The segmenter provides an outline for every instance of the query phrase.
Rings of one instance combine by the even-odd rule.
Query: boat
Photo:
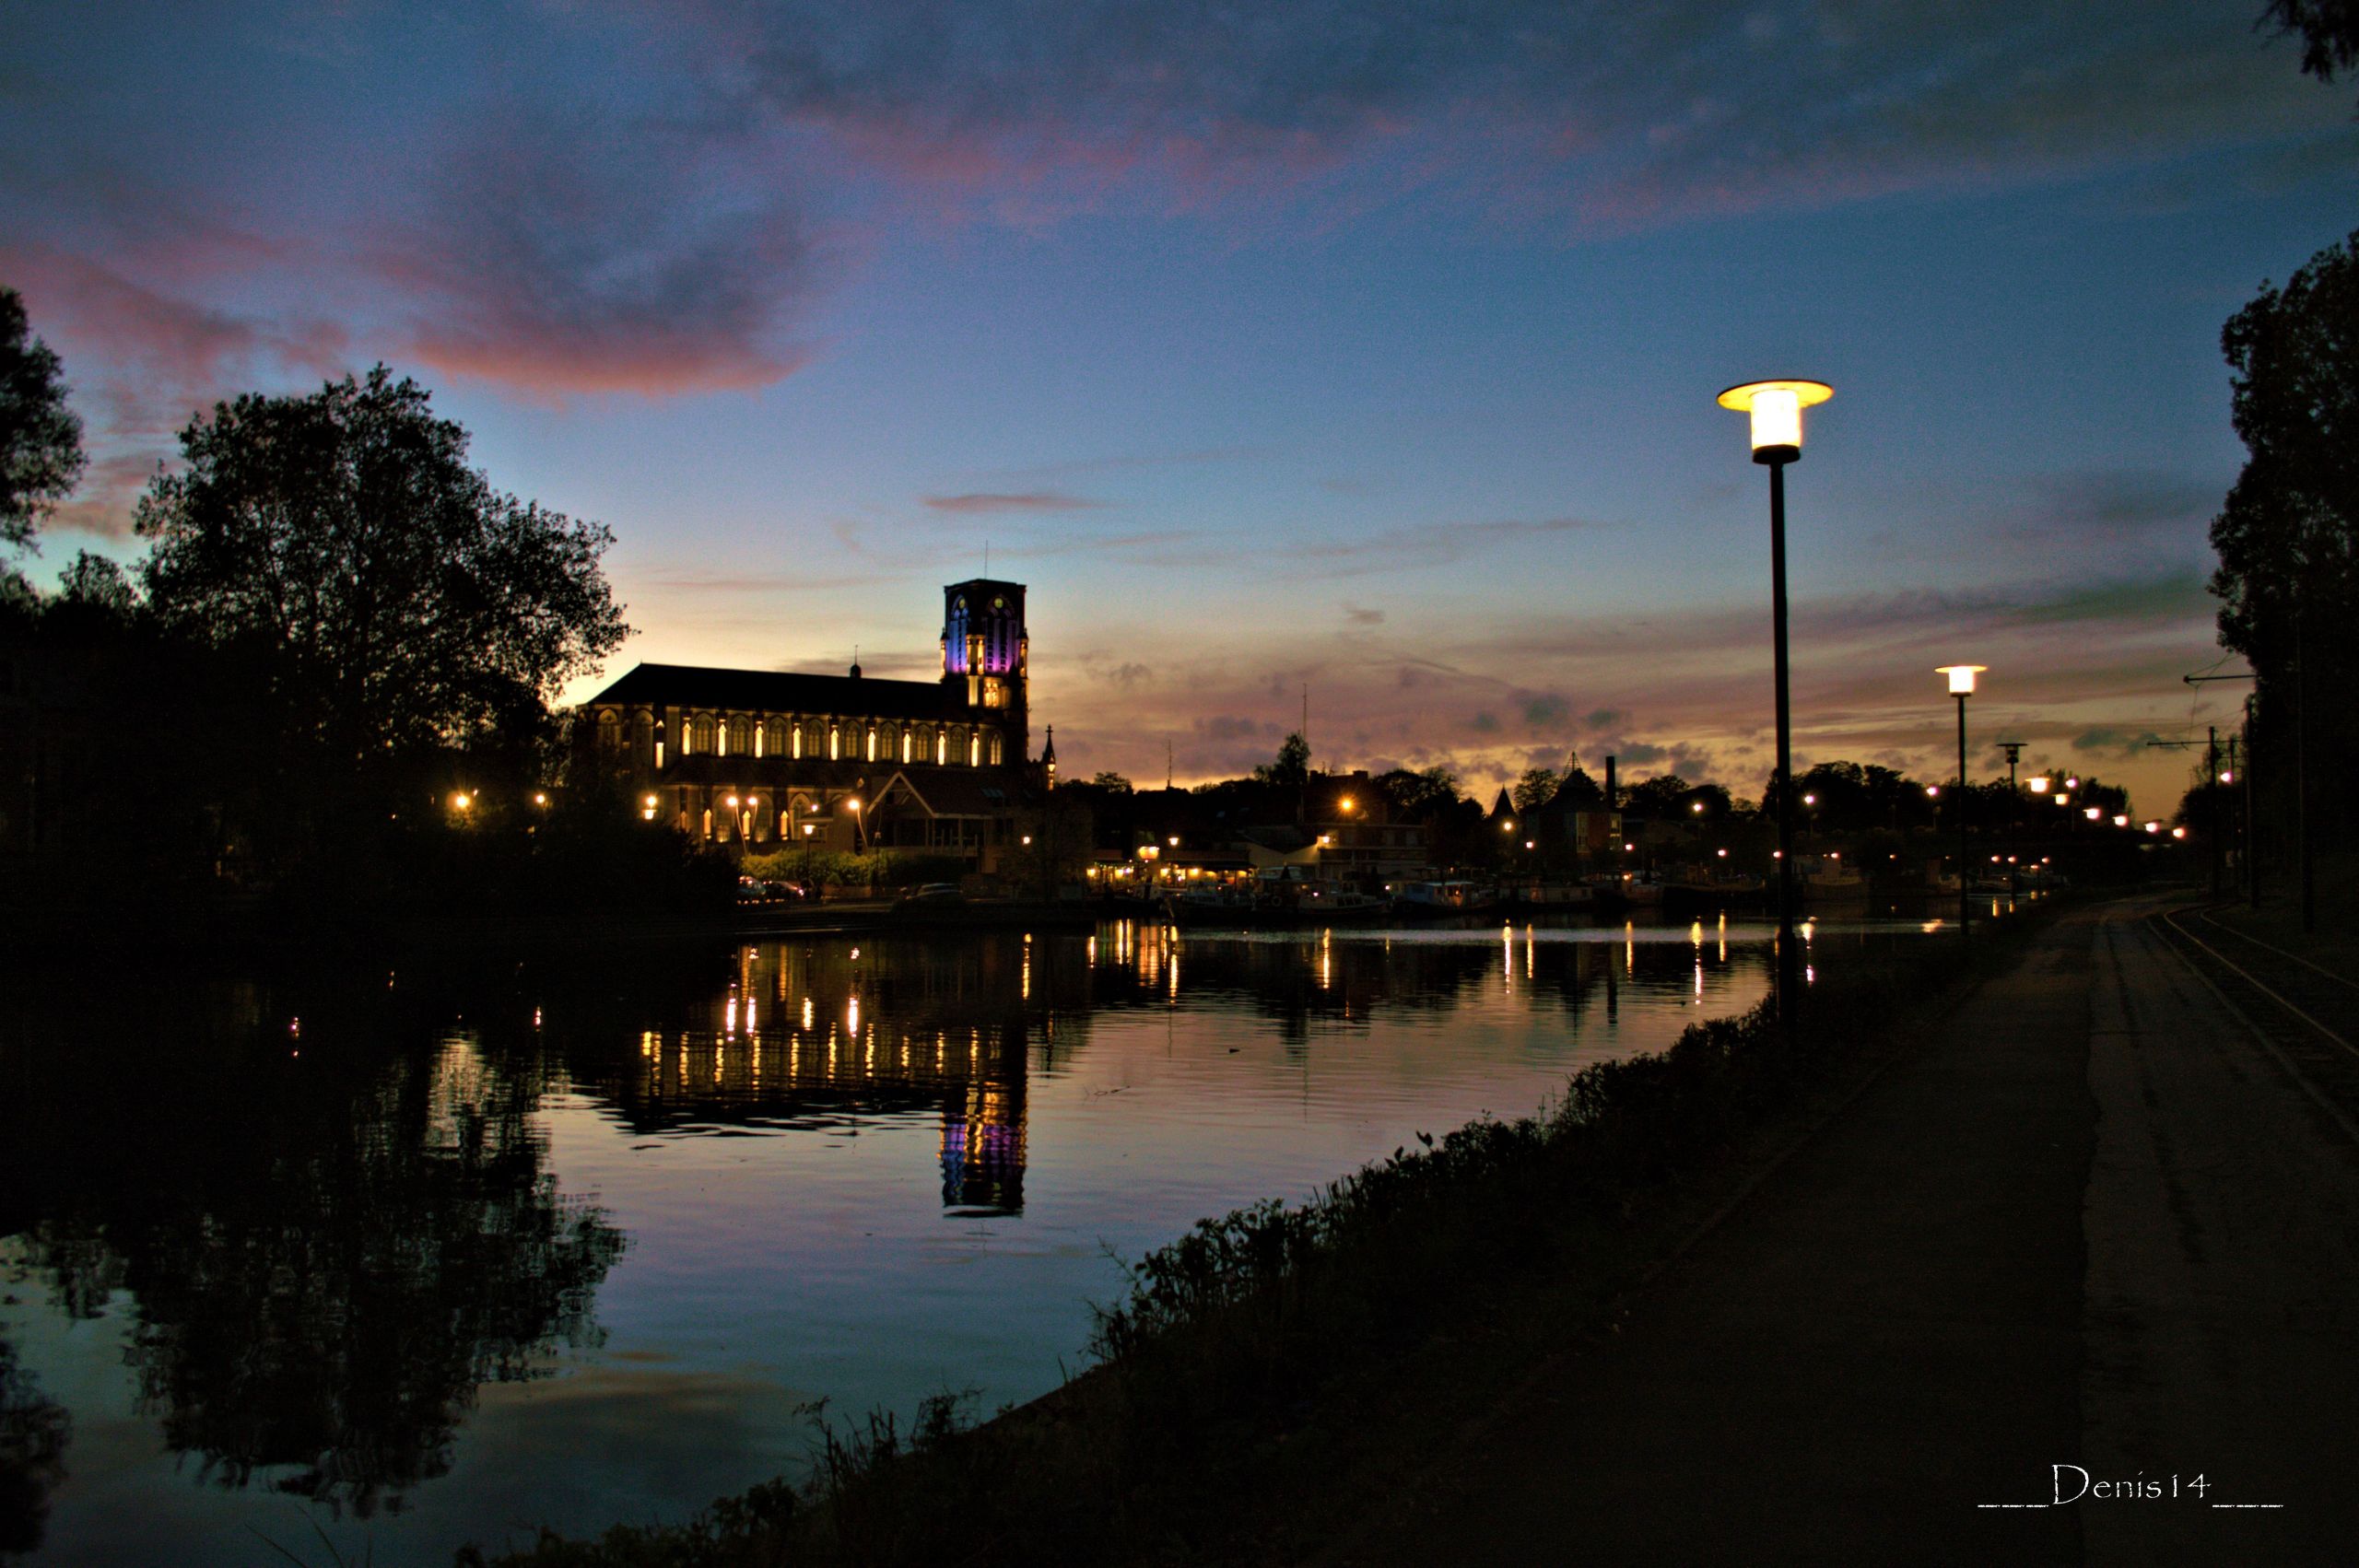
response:
[[[1404,916],[1415,918],[1438,918],[1482,912],[1495,907],[1497,901],[1493,890],[1485,884],[1464,880],[1410,882],[1393,890],[1392,910]]]

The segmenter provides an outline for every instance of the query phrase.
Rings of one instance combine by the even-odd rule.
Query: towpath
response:
[[[1923,1042],[1900,1056],[1708,1235],[1635,1297],[1615,1332],[1568,1348],[1482,1427],[1447,1444],[1430,1480],[1329,1553],[1332,1563],[2353,1562],[2359,1552],[2359,1074],[2330,1071],[2358,1036],[2338,1016],[2314,1033],[2205,982],[2151,905],[2115,904],[2060,917],[2013,971],[1978,989]]]

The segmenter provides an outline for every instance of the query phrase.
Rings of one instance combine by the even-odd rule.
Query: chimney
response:
[[[1616,758],[1609,754],[1604,760],[1604,804],[1607,811],[1616,810]]]

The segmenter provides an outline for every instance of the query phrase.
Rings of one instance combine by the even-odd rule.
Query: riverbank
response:
[[[1518,1123],[1481,1123],[1363,1171],[1302,1211],[1262,1205],[1211,1223],[1140,1263],[1132,1294],[1100,1322],[1098,1367],[1050,1397],[967,1433],[940,1407],[914,1437],[884,1423],[830,1442],[816,1489],[759,1491],[687,1529],[615,1531],[599,1543],[545,1541],[510,1563],[898,1561],[953,1555],[976,1562],[1282,1560],[1303,1556],[1430,1460],[1435,1432],[1452,1429],[1582,1325],[1610,1332],[1613,1305],[1766,1169],[1950,993],[2002,963],[2019,937],[1985,927],[1972,952],[1930,943],[1846,986],[1813,988],[1806,1026],[1790,1045],[1766,1016],[1698,1026],[1672,1053],[1584,1071],[1553,1115]]]

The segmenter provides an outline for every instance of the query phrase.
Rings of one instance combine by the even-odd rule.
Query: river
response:
[[[53,1563],[242,1563],[264,1560],[447,1563],[454,1547],[684,1517],[713,1498],[804,1465],[815,1422],[968,1393],[978,1414],[1043,1393],[1085,1360],[1093,1303],[1120,1294],[1121,1265],[1205,1217],[1268,1196],[1292,1197],[1473,1117],[1537,1111],[1586,1063],[1665,1047],[1689,1022],[1750,1008],[1766,987],[1769,930],[1758,924],[1535,925],[1219,935],[1111,920],[1088,932],[823,935],[738,947],[649,947],[569,962],[482,956],[202,982],[145,973],[135,953],[107,975],[12,989],[0,1025],[0,1549]],[[1894,927],[1812,927],[1813,974]]]

